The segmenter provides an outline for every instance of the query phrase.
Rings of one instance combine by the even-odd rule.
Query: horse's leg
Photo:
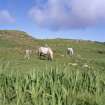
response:
[[[71,51],[71,55],[73,55],[73,51]]]
[[[52,56],[50,52],[49,55],[49,60],[52,61]]]
[[[47,57],[49,61],[50,59],[50,54],[48,52]]]
[[[41,53],[39,53],[39,57],[41,60]]]
[[[40,54],[40,59],[42,59],[42,54]]]
[[[50,59],[49,54],[47,57],[49,61]]]

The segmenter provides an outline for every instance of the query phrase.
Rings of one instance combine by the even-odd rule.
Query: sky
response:
[[[17,30],[25,31],[26,32],[30,35],[36,38],[59,38],[74,39],[78,39],[91,40],[96,41],[105,42],[105,0],[0,0],[0,29]]]

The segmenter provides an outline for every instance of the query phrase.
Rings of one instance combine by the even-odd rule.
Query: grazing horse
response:
[[[30,59],[30,56],[32,52],[32,50],[28,49],[25,50],[25,54],[24,58]]]
[[[67,48],[67,54],[69,55],[73,55],[74,53],[73,48]]]
[[[48,60],[53,60],[53,52],[51,48],[47,47],[40,47],[38,50],[38,54],[41,60],[41,56],[44,56],[48,58]]]

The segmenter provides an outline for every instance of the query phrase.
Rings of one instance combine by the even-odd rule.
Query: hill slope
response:
[[[0,47],[8,47],[19,46],[32,45],[34,41],[34,39],[25,32],[21,31],[11,30],[0,30]]]

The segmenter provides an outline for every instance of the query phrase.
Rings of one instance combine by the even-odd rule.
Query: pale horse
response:
[[[47,57],[49,61],[50,60],[53,60],[53,52],[51,48],[49,47],[39,47],[38,52],[38,54],[40,58],[40,60],[42,56]]]
[[[25,54],[24,58],[30,59],[31,53],[32,55],[32,50],[28,49],[25,50]]]
[[[67,48],[67,54],[69,55],[73,55],[74,53],[74,52],[73,48]]]

